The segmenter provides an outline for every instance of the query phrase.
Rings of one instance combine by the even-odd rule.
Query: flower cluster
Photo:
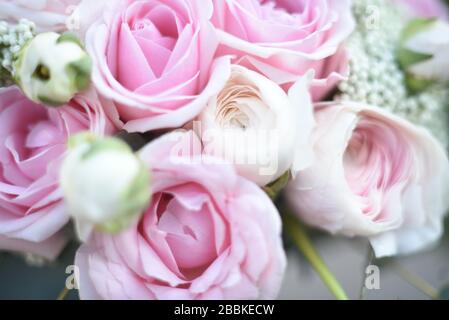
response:
[[[75,256],[81,299],[273,299],[279,292],[287,263],[282,238],[282,218],[291,223],[291,212],[308,225],[348,237],[367,237],[377,258],[414,253],[434,245],[443,233],[443,220],[449,208],[449,178],[447,104],[449,96],[447,17],[439,0],[423,8],[421,3],[386,0],[72,0],[39,1],[42,7],[34,8],[15,0],[2,3],[9,21],[21,21],[16,27],[0,22],[0,43],[3,72],[9,71],[16,85],[4,82],[0,93],[0,248],[55,259],[70,237],[66,230],[72,227],[81,245]],[[61,17],[68,17],[71,11],[78,17],[76,29],[62,23]],[[39,33],[22,16],[37,22]],[[126,143],[132,137],[139,137],[140,145]]]

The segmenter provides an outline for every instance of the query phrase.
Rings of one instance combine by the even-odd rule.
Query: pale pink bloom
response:
[[[209,98],[223,86],[230,72],[229,61],[226,57],[214,61],[214,56],[217,46],[217,36],[209,19],[212,14],[213,7],[210,0],[158,0],[138,1],[113,1],[100,18],[86,32],[86,47],[94,62],[93,73],[93,82],[99,92],[117,102],[120,115],[125,122],[125,130],[143,132],[156,129],[180,127],[200,113]],[[88,4],[78,14],[83,15],[83,11],[88,10]]]
[[[369,238],[377,257],[416,252],[429,246],[439,239],[443,232],[443,218],[449,207],[449,162],[444,149],[429,132],[379,108],[354,103],[321,106],[316,113],[317,126],[313,138],[315,149],[315,163],[308,169],[299,173],[287,189],[287,196],[299,217],[309,224],[326,230],[332,233],[350,236],[365,236]]]
[[[104,113],[103,108],[112,112],[114,110],[110,104],[105,102],[101,105],[96,94],[90,91],[76,97],[66,106],[59,108],[50,108],[30,102],[17,87],[0,88],[0,249],[31,252],[52,259],[59,254],[67,240],[60,231],[70,218],[65,211],[61,192],[58,186],[59,167],[66,148],[66,143],[69,136],[79,131],[90,130],[98,134],[112,133],[115,129]]]
[[[12,22],[16,22],[23,18],[33,21],[40,32],[47,31],[62,31],[66,29],[70,26],[70,22],[69,18],[76,8],[76,7],[81,0],[2,0],[0,3],[0,19],[5,19]]]
[[[289,86],[310,69],[314,69],[316,78],[312,92],[315,100],[321,99],[342,79],[347,72],[347,58],[342,46],[343,42],[351,33],[354,29],[355,25],[351,10],[351,1],[344,0],[335,1],[331,0],[248,0],[244,1],[230,0],[214,0],[215,9],[212,21],[217,28],[221,44],[218,54],[233,54],[235,57],[233,61],[263,74],[278,84]]]
[[[283,277],[286,261],[281,239],[281,220],[273,203],[257,185],[237,175],[232,166],[214,163],[213,159],[198,158],[201,148],[199,139],[190,132],[184,133],[175,132],[164,136],[150,143],[140,152],[140,156],[152,169],[153,193],[152,202],[137,225],[117,235],[96,233],[78,250],[75,261],[79,269],[80,298],[85,299],[269,299],[276,297]],[[179,154],[180,150],[195,150],[189,153]]]

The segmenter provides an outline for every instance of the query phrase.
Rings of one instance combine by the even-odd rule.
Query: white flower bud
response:
[[[26,43],[18,54],[14,66],[14,76],[16,81],[20,86],[27,97],[36,102],[46,104],[52,106],[58,106],[67,103],[78,92],[87,88],[90,82],[91,66],[91,60],[76,37],[71,34],[60,34],[52,32],[46,32],[38,35]]]
[[[60,174],[60,182],[70,215],[74,218],[78,237],[85,242],[94,228],[104,232],[115,233],[119,232],[137,220],[148,204],[151,197],[149,170],[126,143],[116,138],[98,138],[89,133],[81,133],[71,138],[69,142],[69,151],[62,166]]]

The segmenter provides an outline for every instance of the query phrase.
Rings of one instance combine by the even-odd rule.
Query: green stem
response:
[[[347,295],[338,281],[328,268],[315,249],[304,228],[298,221],[289,214],[284,214],[284,224],[287,231],[290,236],[295,243],[297,247],[304,255],[309,262],[333,295],[334,295],[337,300],[348,300]]]
[[[410,271],[398,263],[393,263],[393,268],[402,279],[406,281],[411,285],[433,299],[438,299],[439,295],[438,291],[429,283],[427,281],[416,274]]]
[[[60,293],[57,298],[57,300],[64,300],[68,294],[69,292],[69,291],[66,286],[65,286],[63,290]]]

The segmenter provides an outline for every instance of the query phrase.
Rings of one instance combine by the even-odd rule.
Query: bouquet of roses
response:
[[[449,208],[448,114],[449,92],[449,9],[442,0],[365,0],[57,0],[35,1],[1,0],[0,9],[0,249],[26,253],[52,260],[56,259],[72,236],[81,242],[75,258],[80,297],[84,299],[272,299],[278,295],[286,265],[281,229],[289,234],[339,299],[347,297],[313,250],[301,223],[339,235],[368,238],[376,258],[410,254],[433,246],[443,234],[443,220]]]

